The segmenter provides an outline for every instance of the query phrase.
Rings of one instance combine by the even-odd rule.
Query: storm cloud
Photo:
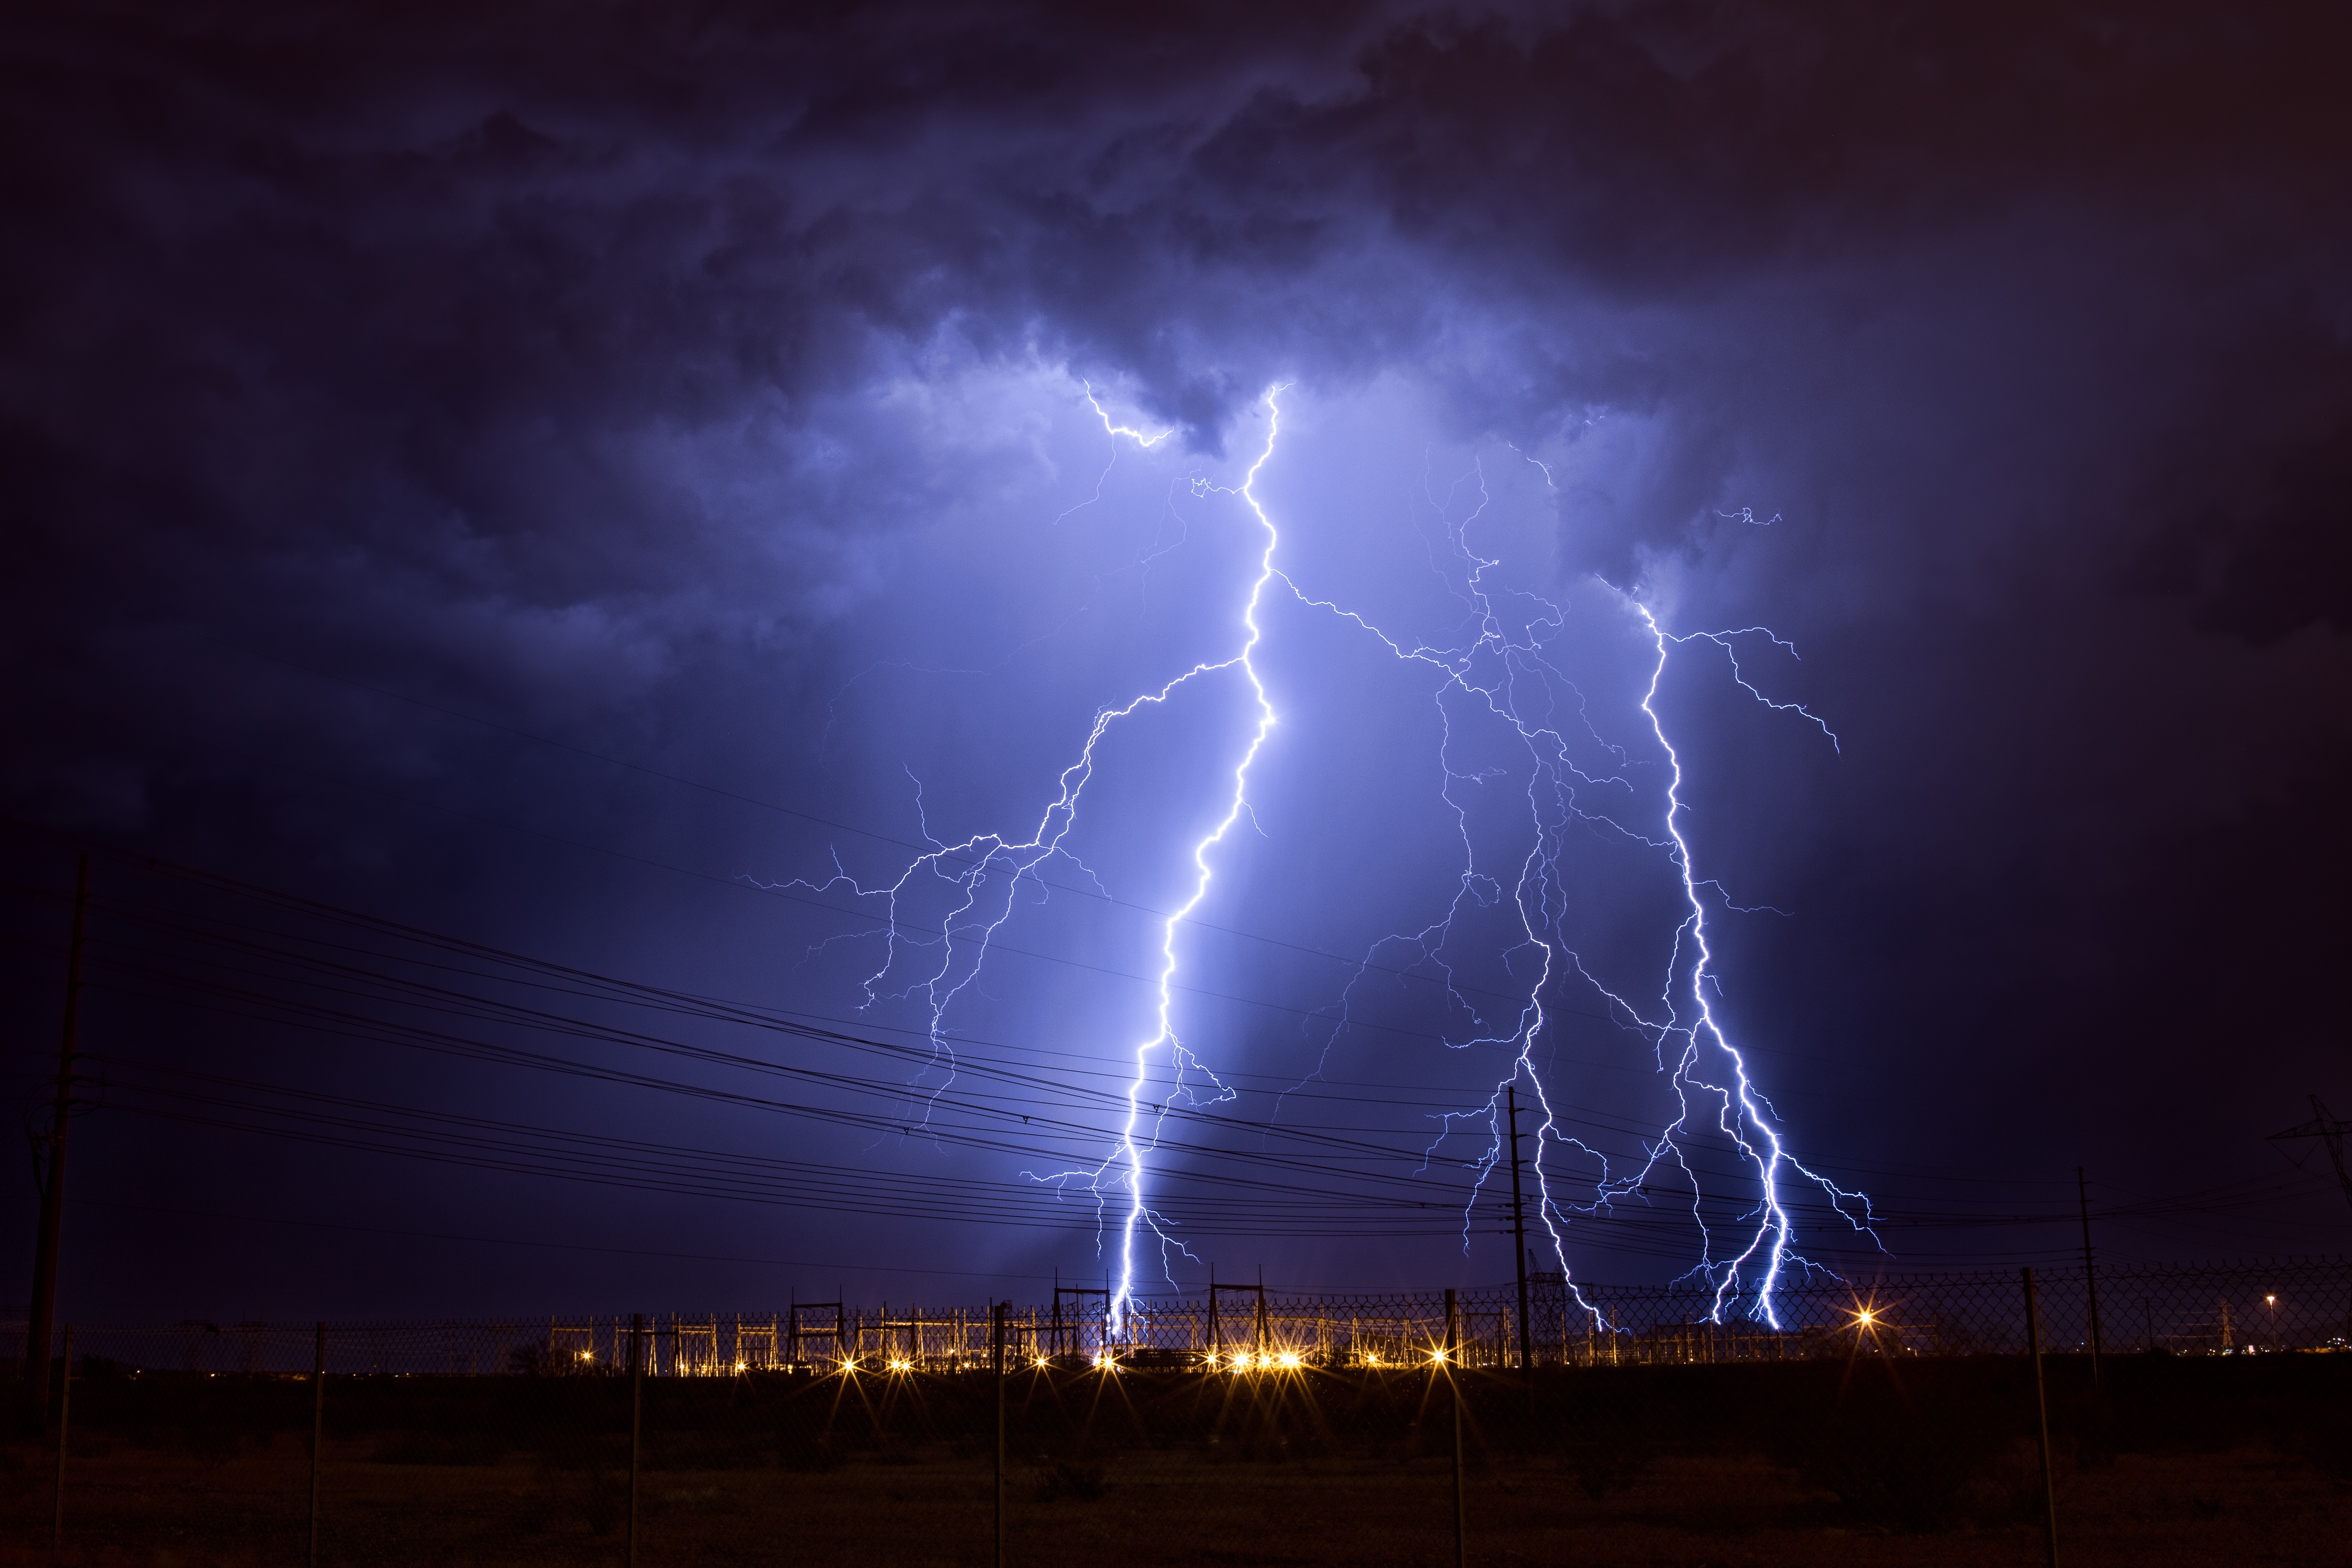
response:
[[[2327,993],[2347,711],[2346,497],[2352,493],[2352,276],[2341,19],[2306,6],[1610,4],[1487,8],[1173,6],[26,6],[0,28],[0,452],[8,528],[6,810],[16,818],[635,972],[663,968],[726,915],[648,915],[669,895],[614,892],[562,843],[772,882],[919,835],[893,771],[935,779],[983,750],[1024,759],[968,802],[972,821],[1033,799],[1076,723],[1184,638],[1085,655],[1050,639],[1153,613],[1154,486],[1184,466],[1231,484],[1269,384],[1292,384],[1326,465],[1269,482],[1329,497],[1321,538],[1376,538],[1378,449],[1410,446],[1413,474],[1519,451],[1553,480],[1518,501],[1545,583],[1609,581],[1685,632],[1769,623],[1798,646],[1771,691],[1832,718],[1840,749],[1755,727],[1736,686],[1675,687],[1706,766],[1692,807],[1730,897],[1793,912],[1743,926],[1725,982],[1811,1142],[1865,1168],[2053,1177],[2084,1162],[2155,1191],[2273,1169],[2261,1138],[2344,1073]],[[1145,518],[1083,569],[1003,519],[1082,505],[1107,482]],[[1146,427],[1173,429],[1167,470],[1096,471],[1085,387]],[[784,962],[822,931],[715,949],[710,968]],[[2312,1208],[2248,1236],[2309,1239],[2330,1221]],[[2235,1233],[2171,1232],[2149,1248],[2228,1247]]]

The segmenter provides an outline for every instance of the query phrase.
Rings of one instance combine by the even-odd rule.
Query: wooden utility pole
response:
[[[2054,1475],[2052,1461],[2042,1369],[2042,1340],[2033,1270],[2029,1265],[2021,1270],[2037,1407],[2037,1429],[2044,1485],[2046,1548],[2049,1568],[2058,1568],[2058,1555],[2054,1495]]]
[[[71,927],[62,1036],[56,1082],[52,1126],[47,1139],[47,1169],[42,1189],[26,1340],[26,1391],[32,1408],[46,1424],[51,1343],[54,1326],[67,1150],[77,1058],[77,1037],[89,882],[89,856],[79,857]]]
[[[69,1322],[64,1329],[60,1395],[53,1511],[53,1555],[61,1552],[67,1456],[69,1433],[70,1396],[72,1381],[73,1327]]]
[[[1534,1373],[1532,1361],[1524,1212],[1516,1103],[1516,1083],[1506,1087],[1509,1121],[1517,1300],[1519,1357],[1523,1378],[1532,1393]]]
[[[2078,1166],[2078,1199],[2081,1219],[2087,1305],[2088,1328],[2095,1392],[2101,1384],[2102,1329],[2097,1301],[2094,1254],[2088,1220],[2086,1180],[2083,1167]]]

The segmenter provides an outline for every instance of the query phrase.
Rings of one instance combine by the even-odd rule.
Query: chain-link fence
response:
[[[1556,1274],[1529,1277],[1523,1343],[1516,1285],[1449,1292],[1305,1296],[1234,1285],[1202,1293],[1134,1297],[1116,1324],[1098,1289],[1005,1310],[1007,1353],[1015,1365],[1089,1366],[1109,1357],[1130,1368],[1247,1369],[1261,1363],[1328,1368],[1416,1365],[1451,1336],[1459,1365],[1511,1369],[1526,1359],[1537,1366],[1808,1359],[1865,1349],[1913,1356],[2022,1354],[2028,1346],[2021,1275],[2001,1271],[1783,1281],[1764,1314],[1748,1297],[1687,1287],[1571,1286]],[[841,1367],[950,1374],[992,1364],[991,1307],[898,1308],[833,1301],[745,1313],[620,1314],[329,1326],[325,1370],[330,1375],[595,1375],[622,1367],[636,1337],[648,1377],[681,1378]],[[2288,1260],[2274,1262],[2036,1270],[2044,1352],[2110,1351],[2212,1355],[2352,1346],[2352,1260]],[[311,1325],[192,1322],[162,1326],[81,1328],[79,1352],[98,1365],[140,1375],[309,1375],[317,1334]],[[0,1354],[21,1361],[22,1323],[0,1326]]]
[[[1139,1299],[1114,1323],[1099,1291],[1003,1309],[800,1303],[763,1313],[612,1314],[424,1323],[76,1325],[45,1424],[18,1427],[0,1479],[12,1530],[69,1542],[90,1561],[158,1561],[157,1553],[363,1563],[494,1551],[499,1560],[608,1561],[643,1547],[656,1560],[751,1561],[789,1529],[807,1561],[860,1561],[889,1532],[958,1542],[946,1559],[982,1557],[1008,1504],[1019,1519],[1102,1494],[1106,1455],[1123,1455],[1129,1476],[1207,1476],[1181,1466],[1340,1455],[1380,1465],[1453,1464],[1458,1500],[1463,1457],[1552,1451],[1591,1490],[1651,1438],[1598,1439],[1628,1368],[1708,1363],[1792,1364],[1707,1376],[1774,1378],[1793,1410],[1864,1356],[1907,1368],[1903,1408],[1935,1412],[1939,1432],[2027,1433],[2025,1293],[2019,1274],[2001,1272],[1786,1282],[1767,1319],[1700,1291],[1529,1283],[1524,1320],[1517,1289],[1318,1298],[1244,1288]],[[2079,1394],[2095,1338],[2110,1357],[2179,1367],[2291,1366],[2285,1353],[2346,1349],[2352,1328],[2352,1261],[2039,1271],[2042,1342]],[[1624,1432],[1651,1431],[1665,1406],[1668,1379],[1625,1405]],[[1680,1417],[1692,1442],[1723,1418],[1715,1399]],[[1360,1511],[1402,1505],[1390,1487],[1349,1505]]]
[[[1685,1289],[1586,1286],[1575,1301],[1554,1277],[1540,1302],[1531,1295],[1528,1314],[1536,1360],[1588,1365],[1601,1359],[1681,1362],[1845,1355],[1861,1341],[1908,1355],[2017,1354],[2027,1349],[2027,1326],[2020,1274],[2004,1271],[1937,1274],[1888,1274],[1866,1281],[1801,1280],[1784,1282],[1773,1294],[1771,1322],[1759,1321],[1751,1301]],[[2049,1352],[2154,1351],[2192,1354],[2345,1348],[2352,1343],[2352,1260],[2284,1260],[2267,1263],[2174,1264],[2035,1270],[2044,1350]]]

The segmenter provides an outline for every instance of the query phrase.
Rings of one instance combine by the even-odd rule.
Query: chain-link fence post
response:
[[[994,1513],[993,1561],[997,1568],[1002,1568],[1004,1561],[1004,1481],[1006,1431],[1005,1405],[1005,1302],[992,1303],[994,1423],[995,1427],[993,1482]]]
[[[313,1429],[311,1434],[309,1500],[308,1568],[317,1568],[319,1559],[321,1469],[323,1445],[323,1398],[326,1364],[326,1323],[320,1320],[315,1326],[313,1386]]]
[[[73,1370],[74,1325],[68,1323],[64,1327],[63,1337],[58,1446],[53,1505],[53,1552],[61,1550]]]
[[[2086,1177],[2083,1168],[2078,1166],[2078,1201],[2081,1218],[2087,1310],[2087,1322],[2094,1390],[2102,1388],[2101,1363],[2103,1353],[2103,1335],[2098,1303],[2095,1265],[2088,1220]]]
[[[2029,1265],[2021,1270],[2030,1350],[2037,1406],[2037,1427],[2045,1498],[2045,1529],[2049,1568],[2057,1568],[2058,1560],[2054,1492],[2054,1474],[2052,1461],[2043,1378],[2041,1329],[2033,1270]]]
[[[1453,1493],[1456,1568],[1465,1568],[1466,1562],[1466,1515],[1464,1472],[1464,1447],[1461,1387],[1456,1374],[1460,1344],[1456,1291],[1449,1287],[1444,1294],[1445,1320],[1443,1365],[1449,1387],[1452,1421]]]
[[[630,1345],[631,1417],[626,1529],[626,1550],[628,1568],[635,1568],[638,1559],[639,1517],[639,1489],[643,1391],[645,1363],[645,1319],[642,1313],[633,1314]]]

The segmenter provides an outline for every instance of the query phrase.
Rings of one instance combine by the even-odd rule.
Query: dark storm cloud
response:
[[[1743,277],[1845,267],[2029,211],[2146,243],[2145,267],[2200,267],[2180,243],[2211,224],[2237,230],[2229,255],[2202,258],[2229,312],[2307,317],[2341,246],[2309,231],[2336,165],[2328,24],[2252,8],[1582,6],[1496,19],[1155,7],[1148,23],[994,7],[866,8],[805,21],[606,7],[429,11],[81,8],[20,27],[11,79],[10,433],[21,506],[89,543],[125,528],[163,553],[335,530],[463,576],[419,512],[461,517],[535,592],[568,601],[706,563],[675,550],[684,498],[601,450],[615,432],[726,421],[761,397],[795,403],[871,372],[877,355],[948,329],[985,353],[1045,347],[1144,381],[1155,409],[1216,445],[1235,407],[1276,373],[1349,374],[1415,361],[1456,367],[1477,416],[1528,429],[1574,404],[1706,397],[1726,358],[1626,323],[1622,310],[1706,311]],[[2341,381],[2335,340],[2288,368],[2300,380]],[[2325,487],[2307,451],[2274,459]]]
[[[2342,224],[2325,221],[2345,126],[2325,78],[2338,27],[2284,9],[1668,5],[1474,15],[1154,8],[1150,21],[995,7],[858,8],[829,16],[620,9],[78,8],[20,21],[10,57],[5,439],[19,549],[16,662],[150,662],[155,632],[234,620],[509,701],[552,724],[677,677],[693,645],[779,646],[806,632],[810,601],[845,570],[837,535],[884,533],[931,504],[923,484],[828,497],[816,481],[753,507],[654,450],[683,433],[803,426],[815,401],[928,354],[1050,355],[1139,382],[1148,406],[1218,448],[1237,407],[1277,374],[1347,378],[1402,364],[1451,384],[1461,425],[1538,441],[1566,413],[1600,405],[1655,414],[1658,452],[1637,487],[1577,517],[1577,549],[1621,582],[1728,502],[1775,398],[1851,395],[1807,364],[1965,312],[1987,341],[1964,383],[1934,347],[1870,387],[1904,427],[1964,426],[2070,378],[2080,396],[1992,459],[2026,485],[2071,487],[2063,464],[2108,465],[2098,516],[2048,531],[1992,497],[1969,526],[2053,560],[2092,548],[2113,590],[2196,600],[2205,624],[2266,638],[2344,614],[2336,542],[2347,421]],[[1794,419],[1771,432],[1780,469],[1855,461],[1834,418]],[[1866,546],[1899,579],[1910,530],[1890,517]],[[2074,315],[2095,329],[2053,343],[2049,320]],[[2140,385],[2098,385],[2116,358]],[[782,520],[797,548],[761,548]]]
[[[1562,487],[1563,559],[1676,595],[1694,625],[1770,619],[1803,635],[1809,691],[1851,720],[1853,762],[1820,797],[1759,800],[1753,876],[1787,876],[1810,921],[1776,953],[1779,1012],[1826,1035],[1958,1058],[2011,1029],[2002,1086],[2073,1051],[2118,997],[2127,1034],[2163,1012],[2166,1071],[2232,1019],[2254,958],[2311,963],[2316,882],[2273,847],[2339,865],[2339,841],[2311,823],[2342,737],[2352,379],[2342,20],[2312,6],[1662,5],[1498,8],[1310,7],[48,6],[0,23],[0,457],[12,557],[0,606],[10,670],[7,799],[15,811],[183,846],[213,834],[334,863],[361,829],[289,811],[247,758],[293,750],[336,777],[449,785],[456,804],[595,834],[635,808],[513,762],[495,735],[393,724],[352,693],[222,650],[231,643],[690,773],[758,777],[793,800],[838,669],[824,633],[870,592],[878,552],[971,486],[859,413],[863,390],[974,364],[1067,361],[1219,453],[1269,380],[1340,386],[1397,371],[1444,390],[1449,434],[1591,456]],[[1917,1024],[1916,997],[1998,971],[1982,1008]],[[1859,1083],[1849,1125],[1927,1081],[1897,1067]],[[730,749],[742,714],[776,720],[771,750]],[[370,853],[424,879],[395,831]],[[2317,1013],[2294,1002],[2277,1027],[2311,1040]]]

